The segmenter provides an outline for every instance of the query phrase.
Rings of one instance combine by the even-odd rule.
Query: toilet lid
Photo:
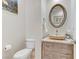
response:
[[[16,53],[14,56],[14,58],[26,57],[28,57],[28,56],[32,51],[32,49],[23,49],[17,52]]]

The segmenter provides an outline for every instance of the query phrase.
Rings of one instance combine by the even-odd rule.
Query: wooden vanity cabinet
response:
[[[74,59],[74,45],[72,44],[63,43],[57,42],[49,42],[43,41],[42,44],[42,59]]]

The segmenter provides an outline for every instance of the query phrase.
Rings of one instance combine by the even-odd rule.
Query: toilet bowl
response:
[[[26,39],[25,43],[26,41],[26,48],[19,51],[14,54],[13,59],[31,59],[32,50],[34,49],[35,45],[35,40],[33,39]]]
[[[31,59],[31,55],[30,57],[32,50],[33,49],[23,49],[15,53],[14,58],[15,59]]]

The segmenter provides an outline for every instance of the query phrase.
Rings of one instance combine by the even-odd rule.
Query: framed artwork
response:
[[[18,0],[2,0],[2,5],[3,9],[13,13],[18,14]]]

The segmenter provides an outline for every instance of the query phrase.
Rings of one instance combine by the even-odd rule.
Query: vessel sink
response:
[[[54,40],[64,40],[65,38],[65,36],[63,35],[49,35],[49,37],[48,35],[49,39]]]

